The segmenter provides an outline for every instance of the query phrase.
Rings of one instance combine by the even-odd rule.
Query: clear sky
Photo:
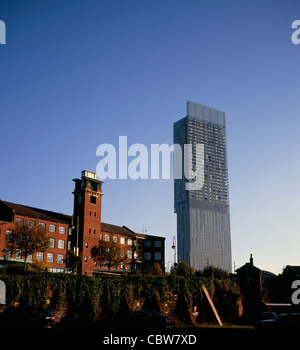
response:
[[[300,265],[300,161],[300,98],[300,46],[291,42],[291,23],[300,17],[300,2],[296,0],[267,1],[199,0],[0,0],[0,19],[6,23],[6,45],[0,45],[0,107],[1,129],[0,145],[1,163],[0,180],[1,186],[0,199],[70,214],[73,210],[73,178],[80,177],[81,169],[95,171],[99,158],[95,156],[98,145],[108,143],[118,146],[119,135],[128,136],[128,144],[141,143],[149,147],[154,143],[173,143],[173,123],[186,115],[186,99],[226,111],[231,216],[232,254],[236,267],[243,265],[253,253],[255,266],[279,274],[284,265]],[[166,236],[166,263],[173,260],[172,239],[176,232],[176,218],[173,212],[173,180],[131,180],[107,180],[103,187],[104,192],[102,218],[104,222],[127,226],[140,232],[146,227],[149,234]]]

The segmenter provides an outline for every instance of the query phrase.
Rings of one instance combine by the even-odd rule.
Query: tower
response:
[[[187,162],[189,166],[188,173],[196,174],[196,178],[201,176],[203,180],[200,188],[192,189],[187,189],[186,184],[192,182],[184,177],[186,168],[182,170],[183,178],[174,180],[174,208],[177,215],[177,236],[178,258],[188,263],[197,270],[201,270],[210,265],[218,267],[231,273],[231,249],[228,181],[226,130],[225,113],[215,109],[189,101],[187,101],[187,116],[174,123],[173,130],[174,144],[180,144],[183,151],[185,145],[192,145],[192,151]],[[203,145],[203,148],[197,148],[197,145]],[[183,168],[186,160],[182,160]],[[186,152],[182,152],[184,158]],[[203,149],[200,153],[198,149]]]
[[[82,254],[82,272],[91,275],[94,269],[94,261],[90,256],[90,251],[93,246],[98,244],[100,238],[101,228],[101,203],[103,194],[102,191],[102,185],[103,181],[98,180],[96,174],[92,172],[84,170],[81,175],[81,179],[72,179],[75,183],[74,196],[74,219],[73,242],[72,247],[77,255],[80,253]]]

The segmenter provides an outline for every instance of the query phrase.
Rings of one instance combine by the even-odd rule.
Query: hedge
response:
[[[204,298],[204,294],[201,285],[205,285],[211,296],[216,303],[221,306],[228,307],[234,306],[240,295],[238,286],[230,280],[218,280],[210,278],[191,276],[187,277],[183,276],[169,275],[162,276],[144,275],[107,275],[93,276],[64,274],[42,273],[31,273],[23,275],[0,275],[0,279],[4,281],[6,285],[6,303],[8,307],[17,304],[38,307],[43,307],[50,304],[50,306],[53,310],[57,310],[67,303],[68,313],[75,317],[85,317],[95,319],[99,313],[114,315],[118,312],[124,299],[128,301],[136,300],[146,295],[148,291],[152,286],[159,294],[161,301],[164,301],[166,292],[170,292],[174,295],[184,295],[191,309],[194,304],[199,304]]]

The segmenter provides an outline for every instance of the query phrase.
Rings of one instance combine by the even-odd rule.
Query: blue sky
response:
[[[98,144],[109,143],[118,146],[119,135],[128,136],[128,144],[141,143],[149,147],[154,143],[173,144],[172,126],[175,121],[185,116],[188,99],[226,112],[227,126],[232,246],[233,260],[236,266],[244,265],[252,252],[256,266],[279,274],[283,265],[300,265],[300,221],[299,158],[300,102],[299,98],[300,46],[291,42],[291,23],[300,17],[300,1],[162,0],[110,0],[44,0],[36,1],[0,0],[0,20],[5,21],[7,30],[6,45],[0,45],[0,102],[1,134],[0,141],[1,163],[0,179],[1,183],[0,199],[71,214],[73,209],[73,178],[79,177],[82,169],[95,170],[100,157],[95,157]],[[102,218],[104,222],[127,226],[139,231],[146,227],[149,234],[166,236],[166,262],[173,260],[172,239],[176,232],[176,218],[173,212],[173,180],[129,180],[107,180],[103,187],[104,192]]]

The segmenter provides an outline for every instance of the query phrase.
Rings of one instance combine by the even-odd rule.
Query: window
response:
[[[72,235],[72,229],[70,227],[68,230],[68,235]]]
[[[16,259],[21,259],[22,254],[20,249],[16,249]]]
[[[125,239],[126,238],[122,237],[120,239],[120,244],[125,244]]]
[[[131,259],[132,257],[132,251],[130,250],[128,250],[127,255],[127,257]]]
[[[16,220],[16,224],[20,226],[23,226],[24,224],[24,220],[21,218],[17,218]]]
[[[128,245],[132,245],[132,239],[128,239]]]
[[[6,238],[7,242],[12,242],[13,238],[13,231],[11,230],[7,230],[6,233]]]
[[[147,260],[151,260],[151,253],[149,252],[145,252],[144,255],[144,259]]]
[[[28,220],[28,226],[29,228],[33,228],[35,226],[35,222],[31,220]]]
[[[37,252],[36,259],[39,261],[43,261],[44,255],[44,253],[42,252]]]
[[[71,250],[72,242],[70,241],[68,241],[67,245],[67,249],[70,250]]]
[[[113,242],[116,243],[118,242],[118,237],[117,236],[113,236]]]
[[[63,264],[64,262],[64,255],[58,254],[57,257],[57,263],[59,264]]]
[[[95,191],[96,192],[98,188],[98,183],[96,182],[91,182],[91,187],[92,191]]]
[[[155,260],[161,260],[161,253],[155,253]]]
[[[64,249],[65,247],[65,241],[63,240],[58,240],[58,249]]]
[[[86,241],[85,245],[85,248],[88,248],[88,243]]]
[[[66,232],[66,228],[62,226],[59,226],[59,233],[61,234],[65,234]]]
[[[155,247],[161,247],[161,241],[155,241]]]
[[[56,225],[50,224],[49,227],[49,232],[56,232]]]
[[[9,258],[7,259],[11,258],[12,254],[11,255],[11,250],[6,250],[4,254],[5,254],[6,258]]]
[[[43,229],[46,229],[46,224],[44,223],[39,223],[39,227]]]
[[[125,250],[123,249],[121,249],[120,254],[121,257],[124,257],[125,255]]]
[[[47,253],[47,262],[53,263],[54,261],[54,254],[52,253]]]
[[[90,203],[92,204],[96,204],[96,199],[98,199],[94,196],[90,196]]]
[[[110,241],[110,235],[107,235],[106,233],[105,237],[105,241]]]
[[[151,247],[151,241],[146,241],[148,240],[144,241],[144,247]]]
[[[49,247],[52,248],[56,247],[55,246],[55,239],[54,238],[50,238],[50,243]]]

